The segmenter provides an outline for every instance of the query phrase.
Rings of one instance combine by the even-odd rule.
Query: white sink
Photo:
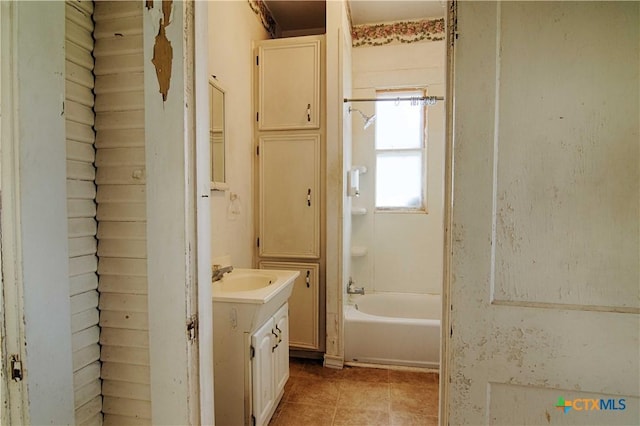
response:
[[[261,289],[273,284],[276,282],[278,277],[274,274],[271,274],[260,271],[248,270],[234,270],[233,272],[229,273],[220,280],[218,287],[221,293],[243,292]]]
[[[292,293],[295,278],[299,275],[299,271],[275,270],[245,269],[234,268],[233,272],[225,274],[221,280],[212,283],[212,298],[214,305],[214,318],[219,314],[224,315],[225,321],[229,321],[232,328],[238,327],[243,331],[252,332],[267,319],[276,312],[278,308],[286,302]]]

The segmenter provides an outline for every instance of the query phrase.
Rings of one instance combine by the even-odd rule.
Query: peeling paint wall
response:
[[[152,62],[155,67],[159,87],[159,91],[162,95],[163,101],[167,101],[168,93],[170,88],[173,57],[173,49],[170,42],[167,37],[166,33],[166,29],[171,23],[171,14],[173,1],[169,0],[162,0],[162,17],[158,22],[159,29],[155,39]],[[153,9],[153,2],[146,2],[147,9]]]

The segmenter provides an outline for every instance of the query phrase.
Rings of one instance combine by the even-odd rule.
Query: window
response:
[[[426,109],[422,102],[397,100],[376,102],[375,152],[376,156],[376,185],[375,204],[377,210],[388,211],[426,211],[425,190],[425,147]],[[426,96],[425,90],[410,90],[378,91],[377,98],[416,98]]]

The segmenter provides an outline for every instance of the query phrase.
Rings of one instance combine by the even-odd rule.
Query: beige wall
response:
[[[352,275],[358,286],[362,286],[371,291],[421,293],[441,293],[442,283],[442,260],[443,228],[442,224],[444,164],[444,103],[440,102],[434,106],[428,107],[427,168],[427,202],[428,214],[404,213],[374,213],[375,175],[375,156],[374,149],[375,123],[364,131],[362,118],[357,113],[352,114],[353,138],[353,165],[366,165],[368,172],[360,176],[361,196],[352,200],[353,207],[366,207],[367,215],[353,217],[352,245],[367,247],[366,256],[352,258]],[[353,75],[354,97],[375,97],[376,88],[427,87],[429,96],[442,96],[445,90],[444,75],[445,41],[353,48]],[[374,102],[353,104],[354,108],[362,109],[367,115],[376,112]]]
[[[226,179],[229,186],[229,191],[211,191],[212,258],[230,254],[232,263],[236,266],[247,267],[252,266],[252,252],[254,240],[252,189],[252,163],[254,151],[252,137],[253,122],[252,77],[253,67],[255,63],[252,53],[252,41],[270,38],[257,17],[246,2],[226,1],[209,2],[209,75],[216,75],[218,83],[226,90]],[[235,194],[239,197],[240,214],[229,214],[230,194]]]

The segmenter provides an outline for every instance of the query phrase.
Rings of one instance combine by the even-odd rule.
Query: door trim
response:
[[[1,95],[0,148],[1,175],[0,180],[0,196],[2,208],[0,215],[1,241],[0,266],[2,270],[0,277],[0,302],[2,303],[1,330],[5,338],[0,349],[1,359],[2,392],[9,397],[3,399],[2,415],[0,419],[2,424],[28,424],[28,398],[25,380],[17,382],[8,377],[10,354],[19,354],[24,370],[26,357],[24,322],[19,319],[24,317],[23,280],[21,268],[16,266],[22,264],[20,235],[21,219],[18,209],[19,203],[19,193],[16,178],[19,162],[15,144],[15,102],[14,95],[17,84],[14,43],[15,39],[15,27],[14,22],[15,2],[0,2],[0,54],[3,59],[0,63],[0,91]]]
[[[451,353],[450,348],[450,340],[452,335],[451,324],[451,312],[450,291],[452,279],[452,269],[451,265],[452,259],[452,216],[453,194],[453,168],[454,134],[453,111],[455,92],[454,87],[455,57],[454,52],[457,29],[456,24],[456,17],[457,4],[456,0],[447,2],[446,21],[447,29],[445,42],[446,46],[445,94],[445,130],[444,207],[443,217],[444,235],[442,306],[441,331],[441,348],[439,380],[440,391],[439,396],[439,425],[449,425],[449,369]]]

